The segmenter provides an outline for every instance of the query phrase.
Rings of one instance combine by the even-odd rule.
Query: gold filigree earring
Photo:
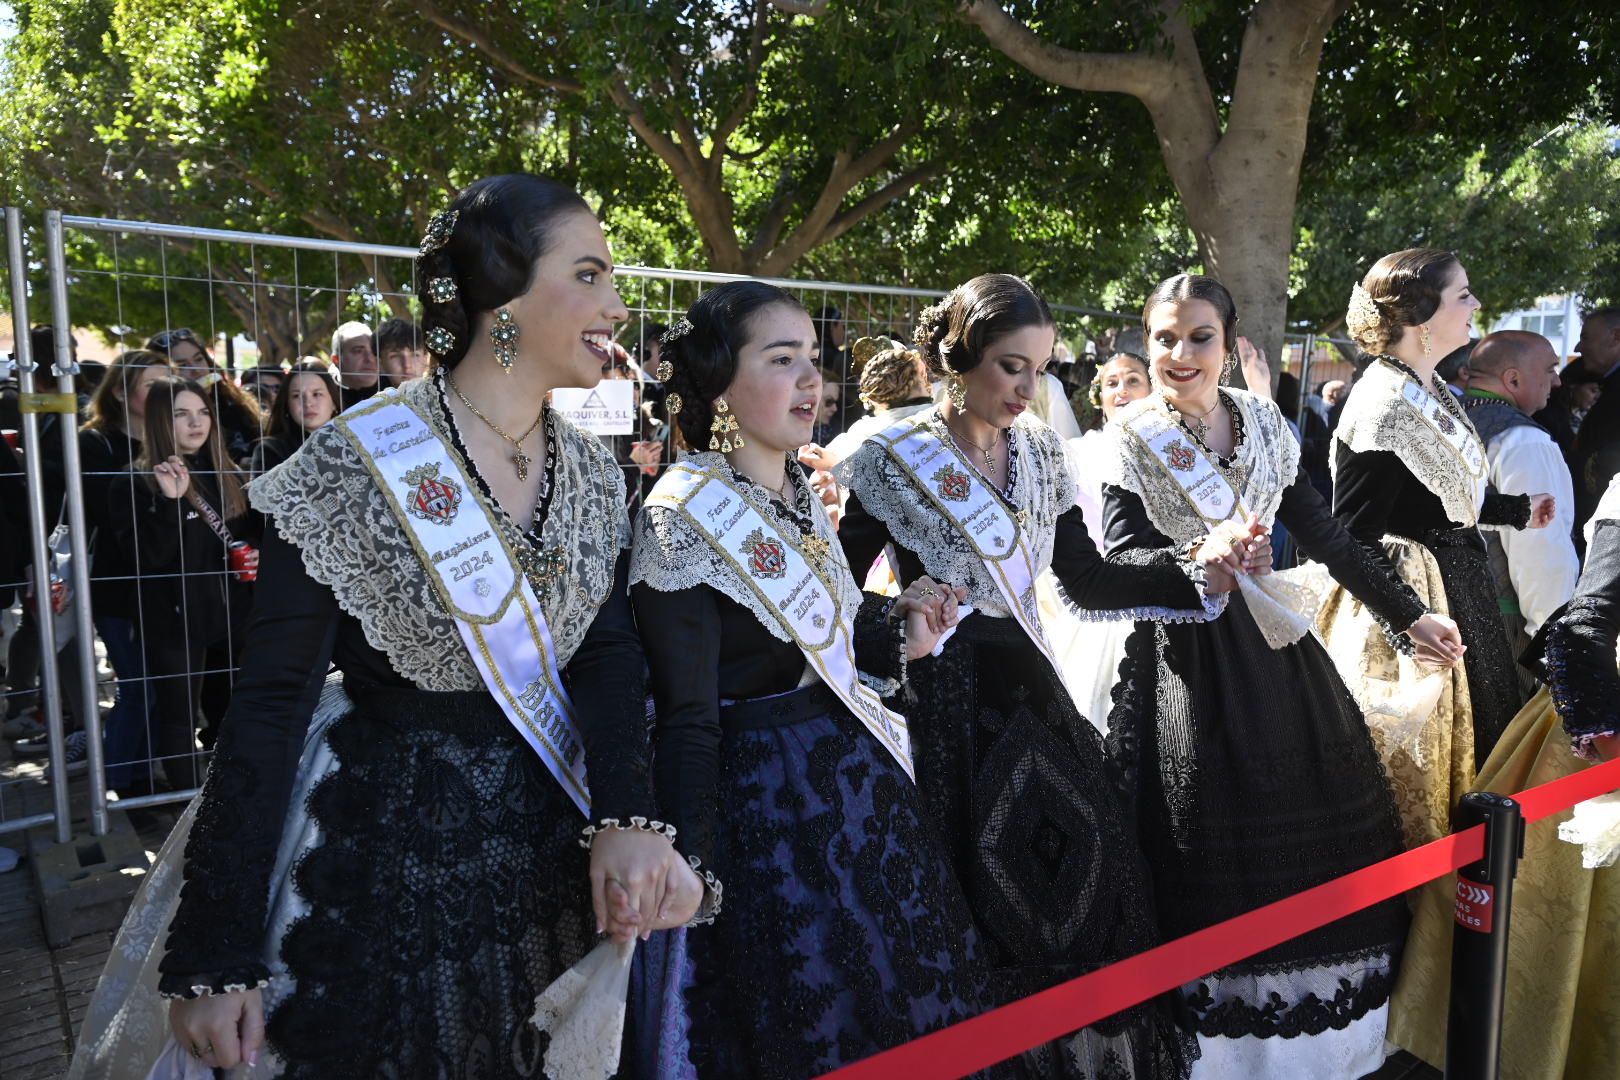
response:
[[[1419,333],[1420,343],[1424,356],[1427,357],[1431,354],[1431,338],[1429,328],[1425,325],[1419,327]]]
[[[711,435],[709,449],[725,452],[743,448],[745,444],[735,416],[730,413],[729,406],[723,396],[716,399],[714,406],[715,411],[711,424]]]
[[[967,407],[967,398],[964,382],[959,374],[950,374],[947,379],[947,396],[955,408],[959,411],[965,411]]]
[[[495,358],[506,374],[511,374],[516,358],[516,345],[521,335],[509,309],[501,308],[496,313],[496,319],[489,332],[489,336],[493,346]]]

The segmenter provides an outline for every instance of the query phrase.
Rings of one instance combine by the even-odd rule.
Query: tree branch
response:
[[[767,22],[767,6],[764,0],[756,0],[746,59],[747,76],[744,92],[728,114],[719,121],[713,133],[713,143],[716,149],[714,159],[717,169],[723,157],[721,149],[727,146],[730,137],[752,111],[757,100],[760,73],[765,53],[765,33]]]
[[[517,80],[561,93],[581,93],[585,88],[577,81],[569,78],[541,75],[499,47],[487,32],[457,17],[445,13],[429,0],[419,0],[416,7],[421,16],[431,24],[474,47],[487,56],[493,65]]]
[[[811,17],[819,17],[825,14],[828,9],[830,0],[771,0],[772,5],[783,12],[794,15],[801,15]]]
[[[1071,50],[1046,41],[1008,13],[995,0],[966,0],[961,9],[962,17],[979,28],[991,44],[1011,59],[1045,81],[1079,90],[1128,94],[1144,100],[1161,92],[1172,76],[1167,58],[1146,53],[1100,53]]]

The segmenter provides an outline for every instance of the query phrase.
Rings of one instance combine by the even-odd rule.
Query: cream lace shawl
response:
[[[911,479],[882,444],[868,440],[835,469],[836,478],[858,497],[866,511],[885,524],[896,543],[916,554],[931,578],[969,589],[966,603],[989,616],[1007,618],[1013,615],[980,556],[962,536],[959,529],[936,510],[927,498],[914,490]],[[1026,413],[1012,427],[1018,443],[1017,472],[1011,500],[1014,510],[1028,512],[1022,524],[1023,538],[1035,560],[1037,576],[1051,566],[1056,518],[1075,504],[1075,483],[1067,468],[1062,439],[1047,425]],[[934,407],[906,419],[915,424],[937,424],[938,410]]]
[[[425,691],[476,690],[484,686],[456,626],[442,604],[406,534],[352,443],[330,424],[308,438],[293,457],[248,485],[250,505],[272,518],[279,534],[300,550],[308,575],[332,590],[342,610],[358,619],[370,644],[385,654],[396,671]],[[563,587],[551,589],[541,604],[553,639],[559,668],[567,665],[612,587],[615,561],[630,538],[622,473],[615,459],[593,435],[580,431],[560,415],[553,418],[558,445],[549,449],[556,457],[549,512],[541,533],[544,546],[568,553]],[[382,393],[398,395],[424,417],[443,441],[446,454],[455,454],[436,379],[419,379]],[[494,517],[514,549],[523,543],[522,530],[497,508]],[[470,475],[472,466],[463,458],[458,462]]]
[[[1180,547],[1209,532],[1211,526],[1193,508],[1181,488],[1140,440],[1123,428],[1128,420],[1150,410],[1169,415],[1170,407],[1157,392],[1128,405],[1105,429],[1107,450],[1101,466],[1103,481],[1138,494],[1154,527]],[[1241,477],[1240,502],[1267,526],[1272,525],[1284,492],[1296,479],[1301,451],[1276,404],[1245,391],[1228,388],[1227,392],[1241,413],[1246,438],[1235,454],[1234,468],[1223,472],[1229,481]]]
[[[1470,478],[1454,450],[1403,400],[1402,389],[1409,376],[1389,363],[1374,361],[1353,388],[1334,435],[1353,452],[1382,451],[1394,453],[1419,481],[1439,498],[1448,517],[1465,528],[1477,524],[1485,485]],[[1448,410],[1448,415],[1477,441],[1478,437],[1464,409]],[[1424,388],[1446,408],[1453,400],[1449,392],[1431,387]],[[1333,455],[1330,465],[1335,481],[1337,477],[1337,455]]]
[[[650,505],[643,509],[635,521],[630,583],[644,582],[660,592],[675,592],[705,584],[747,608],[773,637],[792,645],[793,639],[769,606],[713,548],[679,512],[670,507]],[[837,538],[818,499],[811,498],[814,533],[829,544],[826,577],[846,626],[853,632],[855,617],[864,595],[849,570]],[[685,456],[682,463],[723,479],[732,486],[742,488],[753,507],[791,537],[800,527],[772,512],[767,495],[753,484],[738,484],[720,453],[706,451]],[[805,482],[795,469],[793,481],[796,487]],[[664,485],[660,482],[652,491],[656,496]],[[739,563],[745,557],[737,552]]]

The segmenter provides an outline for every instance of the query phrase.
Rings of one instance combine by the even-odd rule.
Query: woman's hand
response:
[[[178,1044],[202,1064],[211,1068],[229,1069],[243,1063],[254,1066],[264,1045],[264,1013],[261,990],[255,989],[170,1001],[169,1024]]]
[[[1269,401],[1273,398],[1269,363],[1265,352],[1245,337],[1238,337],[1236,345],[1239,363],[1248,391]]]
[[[1235,578],[1244,573],[1244,557],[1249,545],[1248,532],[1238,533],[1225,522],[1206,536],[1191,554],[1192,559],[1203,566],[1213,588],[1216,579],[1209,577],[1212,572],[1223,574],[1233,580],[1227,587],[1210,591],[1228,591],[1236,587]]]
[[[797,456],[799,463],[815,471],[831,472],[837,463],[820,444],[811,443],[803,446],[799,449]]]
[[[1530,496],[1531,502],[1531,514],[1526,528],[1535,529],[1544,528],[1553,521],[1556,511],[1556,498],[1550,493],[1541,493]]]
[[[668,838],[656,833],[633,829],[611,829],[593,835],[590,868],[593,905],[599,932],[607,933],[614,941],[625,942],[639,936],[646,940],[653,930],[683,925],[697,913],[702,895],[702,884],[683,857],[677,853]]]
[[[1458,625],[1447,616],[1429,612],[1416,621],[1405,631],[1416,646],[1416,657],[1420,662],[1437,667],[1451,667],[1463,658],[1466,648],[1462,641]]]
[[[914,612],[922,612],[926,628],[935,638],[946,629],[955,625],[958,619],[957,608],[966,598],[966,588],[942,585],[924,574],[912,582],[898,597],[890,611],[890,618],[908,617]]]
[[[159,489],[163,495],[171,499],[179,499],[189,490],[189,470],[180,456],[172,455],[164,462],[158,463],[153,469]]]
[[[1243,560],[1245,572],[1252,575],[1261,576],[1273,573],[1273,552],[1271,541],[1270,529],[1259,522],[1257,515],[1250,513],[1248,523],[1248,530],[1244,539]]]

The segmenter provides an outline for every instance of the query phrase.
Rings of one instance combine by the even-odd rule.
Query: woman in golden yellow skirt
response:
[[[1620,1074],[1620,868],[1583,866],[1583,848],[1560,837],[1560,828],[1582,808],[1558,812],[1530,825],[1514,889],[1501,1075],[1506,1080],[1553,1078],[1585,1080]],[[1616,665],[1616,643],[1620,628],[1620,484],[1611,485],[1589,526],[1588,559],[1573,600],[1547,634],[1547,665],[1550,682],[1515,717],[1482,768],[1473,789],[1508,795],[1575,773],[1596,760],[1614,758],[1620,745],[1620,674]],[[1444,1062],[1455,877],[1450,874],[1419,891],[1414,921],[1392,1004],[1389,1039],[1438,1067]],[[1620,795],[1593,801],[1614,802]]]

